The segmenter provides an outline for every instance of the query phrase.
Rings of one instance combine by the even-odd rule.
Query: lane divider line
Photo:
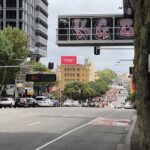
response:
[[[80,126],[72,130],[68,131],[68,132],[66,132],[66,133],[58,137],[57,138],[51,141],[47,142],[47,143],[35,149],[35,150],[40,150],[48,146],[49,145],[61,139],[64,137],[88,125],[94,120],[90,121],[87,123]],[[97,118],[96,118],[97,119]],[[95,119],[94,119],[95,120]]]
[[[41,123],[39,122],[36,122],[28,124],[28,126],[33,126]]]

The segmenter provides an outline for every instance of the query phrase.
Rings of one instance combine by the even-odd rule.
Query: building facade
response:
[[[91,81],[95,81],[96,77],[95,74],[96,70],[95,69],[95,65],[85,60],[85,63],[84,64],[80,64],[66,65],[62,65],[58,66],[58,71],[57,69],[58,78],[60,83],[59,87],[60,86],[61,91],[63,91],[65,87],[66,84],[72,82],[76,82],[87,83]]]
[[[48,23],[48,4],[47,0],[0,0],[1,11],[0,16],[1,21],[0,24],[1,29],[5,29],[4,28],[9,26],[16,27],[24,31],[28,34],[29,40],[29,47],[30,55],[32,59],[36,59],[38,61],[40,57],[43,57],[47,55],[47,42],[48,38],[47,34],[48,26],[47,21]]]

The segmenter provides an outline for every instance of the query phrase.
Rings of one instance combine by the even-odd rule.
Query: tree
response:
[[[25,32],[22,31],[18,29],[9,27],[1,31],[0,32],[0,54],[1,52],[0,59],[0,65],[3,66],[20,65],[27,56],[28,52],[28,48],[27,50],[28,44],[28,38]],[[1,95],[4,85],[4,84],[8,83],[12,83],[15,79],[16,73],[18,72],[19,68],[0,68],[0,79],[1,89],[0,93]]]
[[[72,83],[68,83],[65,87],[64,91],[64,95],[69,98],[71,98],[75,100],[81,100],[81,96],[83,88],[83,83],[79,82],[70,82]]]
[[[134,41],[135,49],[135,55],[134,60],[135,72],[134,77],[135,75],[136,93],[136,98],[137,98],[136,102],[137,104],[138,120],[140,132],[141,144],[141,150],[149,150],[150,148],[150,75],[148,72],[148,59],[150,52],[150,4],[149,0],[135,0],[135,10],[134,14],[135,30],[135,37]]]
[[[116,79],[117,78],[117,74],[113,71],[109,69],[103,69],[105,70],[98,71],[97,74],[99,78],[100,79],[104,81],[108,84],[111,84],[113,79]]]

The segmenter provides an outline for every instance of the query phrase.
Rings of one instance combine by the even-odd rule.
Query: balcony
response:
[[[36,5],[41,7],[41,8],[47,12],[48,8],[43,2],[44,1],[38,0],[36,0]]]
[[[35,51],[34,54],[39,56],[42,57],[46,57],[47,55],[47,50],[46,50],[41,47],[35,47]]]
[[[37,12],[36,13],[36,17],[39,18],[45,22],[48,22],[48,18],[39,11]]]
[[[36,28],[36,30],[38,30],[46,34],[47,34],[47,28],[46,28],[42,25],[37,23]]]
[[[47,40],[40,36],[36,36],[36,43],[40,43],[44,45],[47,45]]]

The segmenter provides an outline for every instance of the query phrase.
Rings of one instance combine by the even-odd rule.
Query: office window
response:
[[[6,27],[11,26],[12,27],[16,27],[16,22],[6,22]]]
[[[23,29],[22,28],[23,23],[21,22],[19,22],[19,29]]]
[[[23,13],[23,11],[21,10],[19,10],[19,19],[22,19]]]
[[[16,10],[7,10],[6,13],[6,18],[9,19],[16,19]]]
[[[16,7],[16,0],[6,0],[6,7]]]
[[[0,6],[3,7],[3,0],[0,0]]]
[[[19,7],[22,8],[23,4],[23,0],[19,0]]]
[[[77,73],[78,74],[76,74],[78,78],[79,76],[81,75]]]

